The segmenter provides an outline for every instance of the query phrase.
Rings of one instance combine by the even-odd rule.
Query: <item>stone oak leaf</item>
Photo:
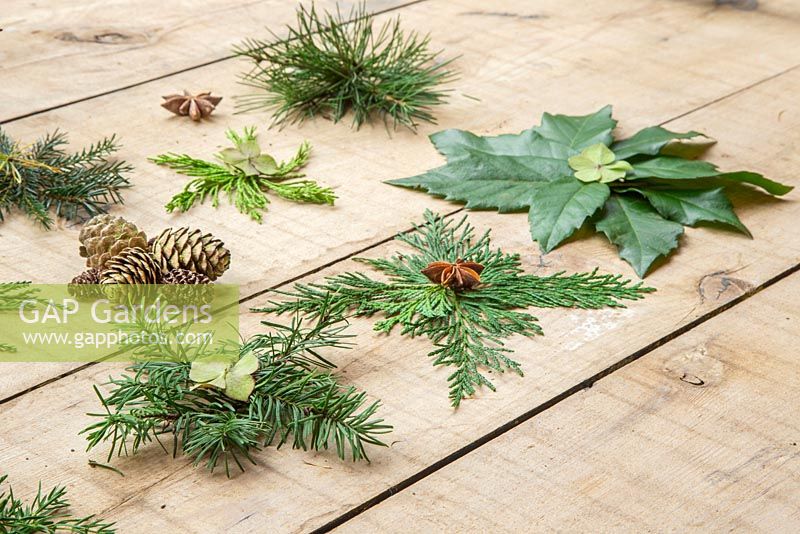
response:
[[[722,172],[711,162],[695,160],[714,142],[695,142],[696,138],[708,138],[697,132],[675,133],[658,126],[648,127],[625,139],[615,140],[613,131],[617,123],[612,117],[610,105],[594,113],[583,116],[543,114],[541,124],[516,134],[482,137],[466,131],[450,129],[433,134],[430,139],[447,160],[447,164],[420,175],[386,182],[395,185],[426,190],[431,194],[464,203],[471,209],[497,209],[500,213],[528,210],[531,235],[544,253],[551,251],[585,224],[592,226],[618,247],[620,256],[629,263],[640,277],[644,277],[656,259],[667,255],[676,248],[684,227],[707,223],[723,224],[750,236],[746,228],[736,215],[725,191],[736,184],[751,184],[779,197],[793,189],[752,172]]]

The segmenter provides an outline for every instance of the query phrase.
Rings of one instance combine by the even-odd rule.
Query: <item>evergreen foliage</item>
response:
[[[244,471],[244,461],[255,463],[252,453],[272,444],[278,447],[288,443],[294,448],[306,450],[321,450],[333,448],[341,459],[368,460],[366,445],[384,445],[378,437],[392,429],[375,416],[380,403],[368,401],[366,393],[340,385],[330,371],[334,366],[318,352],[324,349],[347,347],[344,325],[335,321],[322,309],[319,319],[308,328],[297,317],[287,326],[264,322],[272,331],[254,336],[242,345],[231,349],[240,355],[253,354],[258,358],[258,370],[254,373],[255,387],[246,402],[234,401],[220,389],[203,387],[190,379],[192,362],[204,356],[203,351],[190,352],[165,345],[161,353],[142,356],[129,369],[131,374],[110,379],[111,393],[104,395],[94,387],[106,411],[89,415],[100,419],[83,430],[91,449],[106,441],[110,441],[109,460],[116,454],[135,454],[141,447],[166,435],[171,436],[173,456],[180,451],[194,458],[194,464],[204,463],[211,471],[221,463],[229,477],[233,465]]]
[[[40,484],[36,495],[29,504],[15,496],[12,487],[7,490],[0,490],[0,534],[27,534],[68,532],[76,534],[111,534],[117,531],[113,527],[113,523],[109,523],[97,518],[93,515],[77,518],[70,516],[67,510],[70,505],[66,498],[66,487],[58,486],[45,493]],[[7,476],[2,475],[0,479],[0,486],[6,481]]]
[[[478,238],[464,217],[455,224],[427,210],[424,224],[413,233],[399,235],[397,239],[415,249],[415,254],[399,254],[389,259],[356,259],[385,274],[389,281],[377,281],[361,273],[346,273],[327,278],[324,283],[296,285],[293,292],[280,292],[289,299],[281,301],[271,301],[269,305],[254,311],[277,313],[301,313],[315,317],[322,312],[338,315],[371,316],[379,313],[385,318],[375,323],[375,331],[388,333],[399,324],[402,334],[428,337],[436,347],[429,354],[435,364],[454,368],[449,377],[450,398],[454,407],[482,386],[495,388],[483,371],[503,372],[506,368],[522,375],[520,364],[509,357],[511,350],[504,347],[503,340],[515,334],[530,336],[543,333],[535,317],[521,310],[531,307],[569,307],[591,309],[605,307],[623,307],[622,300],[635,300],[654,290],[613,275],[601,275],[596,272],[567,275],[560,273],[545,277],[523,274],[519,256],[492,249],[488,231]],[[455,263],[459,258],[484,265],[480,285],[472,290],[459,291],[430,281],[420,272],[431,263],[442,261]]]
[[[15,207],[22,211],[47,229],[51,228],[53,221],[51,210],[58,216],[70,220],[87,219],[105,211],[108,204],[122,203],[121,190],[131,186],[123,174],[131,170],[131,166],[121,161],[113,161],[108,158],[120,147],[114,135],[71,155],[65,151],[64,146],[67,142],[66,134],[57,131],[49,134],[27,147],[23,147],[13,140],[0,128],[0,220]]]
[[[387,122],[415,129],[418,121],[435,122],[431,108],[444,102],[446,91],[436,87],[455,78],[455,73],[447,68],[450,61],[437,61],[437,53],[429,51],[429,37],[401,30],[399,17],[375,28],[373,17],[362,3],[345,15],[337,8],[335,13],[319,13],[314,6],[297,8],[297,26],[288,28],[288,36],[281,38],[273,33],[271,40],[248,39],[235,49],[235,54],[253,61],[252,69],[242,76],[242,83],[258,91],[238,98],[239,108],[244,111],[272,109],[275,124],[293,123],[321,115],[338,122],[349,111],[353,111],[353,125],[358,128],[376,113]]]

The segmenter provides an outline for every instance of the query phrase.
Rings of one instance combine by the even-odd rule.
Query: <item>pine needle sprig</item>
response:
[[[19,282],[8,282],[0,283],[0,312],[7,311],[17,311],[24,301],[37,300],[38,289],[32,288],[30,281],[21,281]],[[7,343],[0,342],[0,353],[15,353],[17,350],[15,346]]]
[[[28,147],[22,147],[0,129],[0,222],[15,206],[48,230],[53,224],[51,209],[57,216],[70,220],[88,218],[105,211],[108,204],[119,204],[123,202],[121,191],[131,185],[123,174],[133,169],[128,163],[108,159],[120,148],[114,135],[72,154],[67,153],[64,148],[67,142],[66,134],[57,131],[47,134]]]
[[[260,153],[255,128],[246,128],[243,136],[232,130],[227,130],[227,136],[234,144],[234,149],[226,149],[216,155],[219,163],[202,160],[184,154],[166,153],[150,159],[154,163],[168,167],[181,174],[195,178],[167,203],[165,210],[185,212],[195,205],[210,199],[213,207],[218,207],[220,195],[226,195],[239,211],[262,223],[264,211],[270,202],[266,194],[267,190],[285,199],[296,202],[333,205],[336,197],[330,188],[323,187],[311,180],[301,180],[305,175],[299,171],[307,164],[312,146],[305,140],[291,159],[279,163],[269,156]],[[231,159],[229,151],[243,153],[241,160]],[[257,167],[250,167],[252,162],[256,162]]]
[[[341,459],[368,460],[366,446],[371,445],[384,446],[379,437],[392,429],[376,416],[380,402],[369,402],[366,393],[341,385],[330,371],[335,366],[319,354],[320,350],[349,346],[342,331],[345,326],[323,311],[318,320],[309,328],[297,317],[289,326],[263,322],[271,331],[253,337],[236,349],[241,355],[252,353],[258,358],[258,369],[254,375],[255,387],[246,402],[234,401],[218,389],[197,387],[190,379],[192,362],[188,360],[169,361],[175,354],[164,354],[163,361],[155,357],[133,364],[128,370],[133,374],[110,379],[111,392],[105,396],[95,388],[105,412],[88,414],[101,419],[83,430],[91,449],[110,440],[109,461],[114,455],[134,454],[143,446],[155,441],[168,450],[160,438],[171,435],[171,454],[176,455],[180,451],[193,458],[195,466],[203,462],[211,471],[221,463],[229,477],[234,466],[243,471],[245,462],[255,463],[252,453],[270,445],[280,446],[289,443],[293,448],[307,450],[326,450],[332,447]]]
[[[40,482],[36,496],[28,505],[14,495],[13,489],[9,487],[8,491],[0,490],[0,533],[31,534],[42,532],[54,533],[59,532],[71,532],[77,534],[111,534],[117,531],[113,527],[113,523],[106,522],[91,515],[80,518],[71,517],[67,511],[70,505],[66,498],[66,487],[58,486],[45,493]],[[3,474],[0,478],[0,486],[8,479]]]
[[[242,75],[242,83],[259,92],[238,97],[238,106],[243,111],[273,109],[273,124],[295,123],[320,115],[339,122],[349,110],[353,112],[353,124],[357,129],[375,113],[396,128],[398,124],[415,130],[418,121],[436,123],[431,108],[444,102],[448,91],[436,87],[456,79],[455,73],[447,68],[452,60],[442,61],[437,59],[439,52],[429,51],[430,37],[402,31],[399,17],[376,28],[373,17],[362,2],[345,15],[337,8],[335,13],[317,11],[314,5],[298,7],[296,27],[288,27],[288,37],[280,38],[272,31],[272,40],[248,39],[234,49],[235,54],[252,60],[254,64],[250,71]]]
[[[313,317],[321,313],[370,317],[378,313],[385,317],[374,324],[375,331],[388,333],[398,324],[403,334],[429,337],[435,348],[429,354],[435,365],[454,367],[449,379],[451,403],[456,407],[481,386],[496,389],[482,371],[502,372],[508,369],[522,375],[520,364],[509,357],[511,350],[504,347],[504,339],[516,334],[527,336],[543,334],[535,316],[520,310],[532,307],[565,307],[591,309],[606,307],[624,307],[622,301],[639,299],[654,289],[622,279],[619,275],[600,275],[597,271],[568,275],[561,273],[543,277],[523,273],[518,254],[507,254],[491,247],[489,231],[476,239],[473,227],[463,217],[457,224],[427,210],[424,225],[415,227],[414,233],[398,235],[397,239],[415,249],[415,254],[400,254],[388,259],[356,259],[383,273],[388,281],[376,281],[361,273],[346,273],[326,278],[325,283],[297,284],[291,292],[276,292],[289,298],[270,302],[268,306],[254,310],[271,313],[300,313]],[[434,262],[456,263],[461,258],[484,265],[479,286],[472,290],[458,291],[441,284],[432,283],[421,271]]]
[[[6,282],[0,283],[0,311],[12,311],[17,310],[22,302],[36,298],[38,290],[32,287],[30,281],[21,281],[19,282]]]

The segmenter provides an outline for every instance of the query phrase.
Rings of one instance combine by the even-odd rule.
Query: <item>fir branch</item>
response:
[[[255,374],[255,387],[247,402],[235,401],[216,388],[199,388],[189,378],[192,363],[184,354],[166,353],[134,364],[128,369],[132,374],[109,380],[114,389],[106,396],[94,388],[105,410],[91,415],[100,419],[83,430],[91,448],[110,441],[109,460],[116,454],[135,454],[140,448],[154,441],[166,449],[160,438],[171,435],[173,456],[180,451],[194,458],[194,464],[204,463],[211,471],[221,463],[229,477],[233,466],[243,470],[245,462],[255,463],[252,453],[273,444],[279,447],[287,443],[302,450],[323,450],[333,447],[341,459],[368,460],[366,445],[384,445],[378,437],[392,429],[375,416],[380,403],[369,403],[365,393],[341,386],[329,371],[334,365],[319,354],[318,350],[348,346],[342,324],[338,324],[322,309],[319,320],[309,328],[298,318],[287,326],[264,322],[272,331],[255,336],[236,349],[240,355],[255,354],[260,364]],[[203,355],[194,354],[195,360]]]
[[[452,403],[456,408],[462,399],[471,395],[481,386],[495,388],[481,370],[522,372],[519,364],[507,355],[512,351],[503,347],[503,340],[515,334],[531,336],[543,333],[535,317],[520,310],[532,307],[571,307],[589,309],[605,307],[624,307],[622,300],[637,300],[652,289],[614,275],[600,275],[597,271],[568,275],[562,273],[541,277],[522,273],[519,256],[492,249],[488,231],[476,239],[473,228],[464,218],[455,224],[429,211],[425,213],[426,223],[411,234],[401,234],[396,238],[414,248],[416,253],[397,255],[389,259],[356,259],[385,274],[389,281],[376,281],[361,273],[345,273],[327,278],[324,283],[297,284],[291,292],[280,292],[287,300],[273,301],[266,307],[254,310],[272,313],[299,313],[314,317],[324,310],[327,314],[370,316],[379,313],[385,317],[374,324],[375,331],[388,333],[399,324],[402,334],[428,337],[435,346],[429,354],[435,364],[456,368],[448,378]],[[431,263],[443,261],[453,263],[462,258],[484,265],[480,285],[473,290],[458,291],[444,285],[432,283],[421,271]]]
[[[111,534],[117,531],[113,527],[114,523],[109,523],[97,518],[93,515],[80,518],[72,517],[66,512],[70,505],[66,498],[66,487],[58,486],[44,494],[40,482],[37,493],[32,502],[28,504],[15,497],[13,489],[9,487],[8,491],[0,491],[0,532],[5,533],[30,534],[41,532],[55,533],[60,532],[69,532],[77,534]],[[7,476],[3,474],[0,478],[0,486],[6,481]]]
[[[305,176],[300,171],[308,162],[312,146],[305,140],[290,160],[277,163],[269,156],[260,154],[255,129],[250,127],[241,135],[230,129],[226,134],[236,147],[216,154],[220,163],[209,162],[183,154],[167,153],[149,159],[154,163],[168,167],[181,174],[195,178],[167,203],[165,210],[185,212],[195,205],[210,199],[213,207],[218,207],[220,195],[226,195],[239,211],[262,223],[264,211],[270,202],[266,192],[270,191],[283,198],[296,202],[332,205],[336,197],[331,189],[323,187],[310,180],[299,180]],[[227,151],[245,150],[241,160],[231,160]],[[248,158],[245,146],[251,150],[255,149],[257,154]],[[255,162],[258,167],[252,167],[252,172],[246,172],[251,162]],[[263,159],[266,165],[259,165],[259,159]]]
[[[250,71],[240,76],[244,85],[256,89],[257,93],[238,97],[239,108],[244,111],[272,108],[274,124],[296,123],[321,114],[338,123],[349,110],[353,111],[353,125],[358,128],[376,114],[396,128],[398,123],[415,131],[418,121],[435,123],[431,108],[444,102],[447,92],[436,87],[456,79],[455,73],[447,68],[452,60],[442,61],[437,59],[439,53],[429,51],[430,38],[413,32],[406,33],[401,29],[399,17],[376,29],[373,18],[362,2],[345,15],[337,8],[335,13],[319,13],[314,6],[297,8],[297,27],[289,27],[287,38],[279,38],[273,31],[271,40],[247,39],[234,50],[235,54],[251,60],[254,64]]]
[[[105,211],[108,204],[122,203],[121,190],[131,186],[123,175],[133,168],[122,161],[112,161],[108,159],[119,147],[114,135],[71,155],[65,151],[66,135],[57,131],[46,135],[28,147],[21,147],[0,129],[0,222],[15,206],[48,230],[52,224],[51,209],[55,216],[71,220],[89,218]]]

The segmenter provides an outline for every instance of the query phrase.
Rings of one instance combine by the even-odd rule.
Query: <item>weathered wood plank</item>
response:
[[[647,281],[661,289],[657,295],[626,310],[589,312],[548,311],[539,313],[547,334],[544,338],[512,343],[528,374],[525,378],[499,377],[499,391],[467,403],[455,414],[447,405],[444,381],[446,371],[433,369],[424,356],[429,346],[422,340],[373,336],[364,320],[353,326],[361,341],[357,351],[335,356],[345,378],[385,401],[384,416],[396,426],[392,450],[374,451],[371,466],[340,464],[329,455],[269,450],[259,456],[262,465],[231,481],[188,468],[184,460],[173,461],[154,446],[142,456],[117,462],[128,476],[86,469],[84,454],[65,452],[83,447],[76,433],[86,422],[83,412],[98,409],[89,385],[114,371],[102,366],[76,374],[1,406],[0,465],[30,486],[37,479],[65,481],[83,496],[79,510],[97,511],[106,508],[122,528],[151,529],[180,525],[188,531],[264,529],[305,530],[322,524],[525,411],[654,340],[798,263],[800,246],[791,235],[774,230],[797,217],[798,206],[793,202],[752,203],[741,199],[742,217],[757,236],[755,242],[720,230],[688,231],[682,252]],[[706,129],[722,142],[715,156],[727,155],[726,165],[758,168],[781,180],[797,180],[785,171],[798,156],[790,150],[800,118],[789,108],[790,89],[798,83],[798,74],[791,73],[669,125],[674,128]],[[572,243],[542,259],[531,246],[523,216],[481,213],[471,216],[478,227],[494,227],[498,246],[523,252],[526,265],[544,263],[539,272],[586,269],[598,265],[610,271],[625,270],[611,249],[598,238]],[[478,26],[461,28],[451,22],[460,18],[439,13],[454,39],[470,40],[476,77],[485,91],[491,88],[492,71],[479,67],[490,63],[498,70],[503,56],[512,61],[525,56],[526,19],[501,17],[492,38],[484,40]],[[620,116],[630,129],[659,120],[650,100],[631,94],[630,80],[595,97],[591,87],[576,83],[583,73],[573,73],[575,85],[543,81],[542,109],[580,111],[608,100],[630,102],[630,116],[624,109]],[[504,104],[483,102],[497,113],[489,120],[474,109],[465,126],[480,131],[505,131],[530,126],[531,118],[520,119],[511,97],[514,84],[520,99],[540,97],[535,87],[511,79]],[[437,159],[422,139],[407,142],[370,153],[370,158],[391,154],[403,174],[426,168]],[[404,206],[416,199],[427,199],[425,205],[444,207],[422,195],[382,187],[383,198],[397,194],[380,215],[403,227],[422,212]],[[558,56],[567,75],[590,49],[577,43],[558,52],[577,62],[570,67],[564,56]],[[656,93],[665,97],[664,110],[673,111],[688,101],[669,97],[669,81]],[[407,10],[421,20],[434,20],[424,5]],[[652,31],[632,31],[641,47],[652,37]],[[520,35],[517,49],[499,38],[502,33]],[[678,74],[672,93],[691,94]],[[495,79],[522,74],[518,68],[495,71]],[[758,145],[751,146],[750,130],[742,125],[762,131]],[[609,50],[605,61],[626,57],[621,51]],[[375,182],[389,173],[383,166],[377,175],[363,174]],[[599,84],[605,79],[599,69],[589,76]],[[396,247],[390,246],[372,251],[380,256]],[[343,167],[362,165],[350,159],[339,164]],[[351,134],[359,142],[375,135]],[[58,476],[45,468],[59,463]],[[354,221],[360,213],[354,205],[349,213]],[[718,93],[732,87],[722,83],[715,87]],[[674,4],[676,10],[695,9],[683,4]],[[465,99],[457,103],[468,109],[472,104]],[[321,131],[326,125],[314,124],[310,129]],[[750,75],[738,70],[739,82]],[[381,221],[387,234],[395,229]],[[336,269],[350,269],[351,265],[335,265]],[[252,333],[254,316],[245,333]],[[39,408],[33,421],[31,406]],[[343,235],[352,228],[337,228]]]
[[[185,0],[164,2],[159,0],[115,1],[94,0],[80,3],[62,0],[34,3],[24,0],[5,0],[0,18],[0,72],[4,81],[0,86],[0,122],[168,75],[231,56],[231,48],[245,37],[264,33],[267,25],[281,35],[285,34],[284,26],[294,20],[295,3],[278,0],[205,0],[197,1]],[[375,12],[403,5],[403,0],[370,0],[367,7]],[[330,0],[316,1],[319,8],[333,8],[337,2]],[[346,10],[356,3],[348,0],[339,3]]]
[[[456,413],[447,406],[444,383],[445,370],[434,370],[424,355],[429,348],[425,341],[372,335],[367,321],[357,321],[352,330],[360,336],[357,350],[334,356],[346,380],[363,387],[386,404],[381,413],[396,427],[391,450],[374,450],[372,465],[341,464],[329,455],[270,450],[258,456],[262,463],[231,481],[188,467],[185,460],[174,461],[153,446],[141,456],[114,462],[129,475],[123,480],[112,473],[87,470],[83,454],[65,455],[65,450],[80,450],[82,440],[75,434],[87,421],[81,414],[97,408],[89,386],[112,372],[105,368],[77,374],[0,407],[6,431],[0,439],[0,462],[17,477],[32,481],[50,476],[45,466],[58,463],[61,480],[68,480],[85,498],[82,505],[92,510],[104,509],[123,526],[141,526],[144,517],[150,529],[179,524],[193,532],[197,516],[203,516],[203,529],[246,531],[269,525],[274,531],[306,530],[320,525],[416,473],[441,458],[651,342],[670,334],[677,328],[749,290],[799,261],[800,248],[792,237],[772,230],[797,216],[797,203],[785,202],[775,206],[747,207],[742,214],[759,237],[755,242],[712,230],[689,231],[687,246],[672,263],[681,263],[680,273],[664,267],[647,280],[660,289],[657,294],[624,310],[588,312],[543,311],[539,315],[547,335],[535,340],[515,340],[512,344],[528,375],[524,378],[498,377],[499,391],[468,402]],[[723,128],[732,108],[762,124],[768,124],[787,88],[798,82],[799,74],[761,86],[726,103],[712,106],[692,116],[692,120],[720,129],[723,146],[736,146],[742,131]],[[597,238],[588,242],[568,244],[542,273],[560,269],[586,269],[597,263],[607,270],[617,260]],[[479,227],[495,226],[498,244],[509,250],[526,250],[528,236],[516,217],[479,213],[470,216]],[[39,439],[44,431],[58,426],[57,436],[45,444]],[[781,152],[777,130],[763,140]],[[49,406],[47,410],[31,422],[31,406]],[[246,333],[254,332],[256,317],[250,316]],[[537,258],[528,252],[525,263],[535,265]],[[386,246],[374,252],[381,256],[394,247]],[[737,161],[752,154],[745,150],[735,156]],[[202,503],[202,511],[191,503]]]
[[[423,125],[418,136],[401,130],[388,137],[379,125],[351,133],[346,126],[320,121],[263,134],[278,156],[288,156],[302,139],[310,138],[316,148],[308,174],[335,188],[341,197],[335,208],[296,205],[276,200],[260,227],[228,206],[196,208],[186,215],[167,215],[161,206],[185,183],[185,178],[147,162],[146,158],[167,149],[209,156],[224,142],[224,128],[265,123],[266,114],[233,115],[230,101],[224,101],[214,121],[198,124],[170,116],[158,106],[159,94],[193,86],[200,80],[214,80],[214,89],[227,96],[239,92],[235,77],[243,66],[232,60],[9,124],[11,134],[27,140],[57,126],[69,132],[75,145],[87,143],[117,130],[125,146],[119,155],[136,165],[126,205],[112,211],[135,221],[151,234],[167,226],[193,225],[221,237],[233,251],[233,268],[221,281],[241,284],[243,296],[279,283],[371,245],[403,229],[428,206],[448,212],[457,206],[416,193],[383,185],[382,180],[420,172],[442,162],[424,135],[445,127],[460,127],[483,133],[515,131],[529,127],[543,110],[586,113],[608,102],[624,103],[616,110],[628,132],[675,116],[800,63],[800,46],[786,46],[800,35],[797,20],[723,8],[712,10],[694,4],[664,4],[646,0],[610,6],[600,0],[574,11],[553,0],[519,8],[518,2],[498,2],[490,11],[463,0],[444,4],[418,4],[402,10],[406,27],[433,32],[434,44],[452,55],[462,54],[456,65],[463,77],[451,104],[441,109],[441,126]],[[28,279],[52,283],[67,281],[84,267],[77,251],[77,225],[45,233],[18,215],[0,225],[0,280]],[[6,376],[15,376],[15,390],[0,389],[0,399],[54,375],[52,368],[6,366]],[[623,262],[616,263],[613,270],[630,272]],[[749,37],[746,42],[733,36],[746,31]],[[481,98],[479,103],[463,94]]]
[[[800,414],[795,409],[800,382],[796,348],[800,342],[800,275],[794,274],[728,312],[724,313],[514,429],[344,524],[336,532],[528,531],[661,532],[667,531],[746,532],[797,532],[800,526],[797,504],[800,498]]]
[[[119,461],[116,465],[144,477],[142,493],[126,485],[122,505],[101,497],[99,501],[110,506],[109,514],[123,525],[141,524],[143,516],[153,530],[174,524],[191,525],[199,510],[186,503],[203,502],[204,528],[245,532],[265,526],[278,531],[305,531],[323,525],[474,441],[646,346],[667,338],[677,329],[757,287],[800,263],[800,243],[795,236],[778,230],[800,214],[800,203],[778,201],[772,204],[745,206],[741,214],[759,238],[751,241],[726,232],[705,229],[688,231],[685,246],[669,265],[655,272],[647,281],[660,289],[657,294],[624,310],[586,312],[544,309],[539,314],[547,335],[535,340],[514,340],[510,343],[526,372],[524,379],[509,375],[496,378],[499,390],[464,403],[456,413],[450,409],[446,398],[445,369],[433,369],[425,355],[430,348],[426,341],[372,334],[369,321],[357,320],[351,330],[358,335],[359,346],[352,352],[334,355],[344,377],[384,402],[381,414],[395,426],[391,449],[373,451],[371,465],[341,464],[330,455],[267,451],[262,458],[264,463],[231,481],[221,479],[212,486],[207,473],[151,456]],[[679,128],[699,124],[716,132],[732,161],[747,165],[757,160],[764,170],[778,172],[777,154],[787,154],[789,166],[796,156],[787,152],[798,116],[777,122],[777,112],[784,107],[788,89],[800,81],[798,71],[691,115],[670,127]],[[585,270],[597,264],[607,271],[618,261],[598,238],[560,248],[538,272]],[[493,225],[497,244],[508,250],[527,250],[526,265],[537,265],[539,258],[530,251],[523,216],[501,216],[477,212],[470,217],[481,229]],[[763,146],[749,148],[749,130],[729,124],[733,110],[761,128]],[[258,317],[248,316],[245,333],[256,331]],[[381,256],[396,248],[392,243],[371,252]],[[341,264],[312,278],[353,267]],[[70,398],[78,397],[77,386]],[[52,455],[46,447],[41,454]]]

